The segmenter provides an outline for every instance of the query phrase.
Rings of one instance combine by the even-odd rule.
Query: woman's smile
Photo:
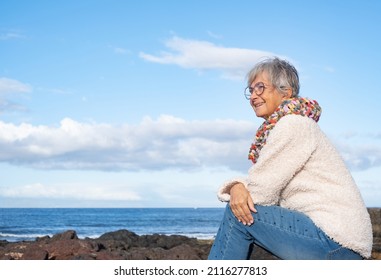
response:
[[[261,102],[253,102],[252,104],[253,110],[254,108],[255,113],[259,113],[258,112],[263,106],[264,104],[265,106],[265,102],[263,101]]]

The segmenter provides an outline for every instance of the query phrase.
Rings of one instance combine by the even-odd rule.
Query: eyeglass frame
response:
[[[262,82],[258,82],[253,86],[255,87],[247,86],[244,91],[244,95],[247,100],[250,100],[252,93],[254,92],[259,96],[263,94],[264,90],[268,88],[268,86],[264,86],[266,85]],[[280,89],[283,90],[288,88],[285,86],[281,86]],[[262,90],[257,90],[260,89]]]
[[[259,82],[255,84],[254,87],[248,86],[246,87],[244,91],[244,95],[247,100],[250,100],[252,93],[255,92],[259,97],[262,93],[263,95],[264,90],[267,88],[263,82]]]

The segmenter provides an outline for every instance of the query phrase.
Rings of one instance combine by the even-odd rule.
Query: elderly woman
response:
[[[316,101],[298,96],[299,92],[299,80],[297,70],[286,61],[273,57],[259,63],[248,73],[248,85],[245,94],[257,117],[265,118],[264,122],[257,131],[255,139],[250,149],[249,158],[255,163],[249,170],[247,178],[238,178],[225,183],[218,191],[218,196],[221,201],[228,202],[222,222],[209,255],[209,259],[249,259],[253,242],[281,259],[361,259],[370,257],[372,246],[372,229],[369,215],[360,193],[354,181],[339,154],[318,126],[321,109]]]

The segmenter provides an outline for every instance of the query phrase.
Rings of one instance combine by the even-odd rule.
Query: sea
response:
[[[139,235],[160,234],[169,235],[182,235],[202,239],[211,239],[215,237],[224,212],[224,208],[0,208],[0,240],[5,240],[9,242],[28,241],[34,240],[38,237],[51,236],[69,230],[75,230],[79,238],[96,238],[105,233],[125,229],[131,231]]]

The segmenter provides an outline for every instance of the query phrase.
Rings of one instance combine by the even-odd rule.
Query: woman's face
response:
[[[257,117],[261,117],[267,119],[288,96],[289,95],[280,92],[271,84],[268,78],[268,74],[265,72],[261,72],[263,73],[258,74],[254,81],[251,83],[250,87],[254,89],[251,94],[250,103]],[[262,89],[264,91],[261,93]]]

